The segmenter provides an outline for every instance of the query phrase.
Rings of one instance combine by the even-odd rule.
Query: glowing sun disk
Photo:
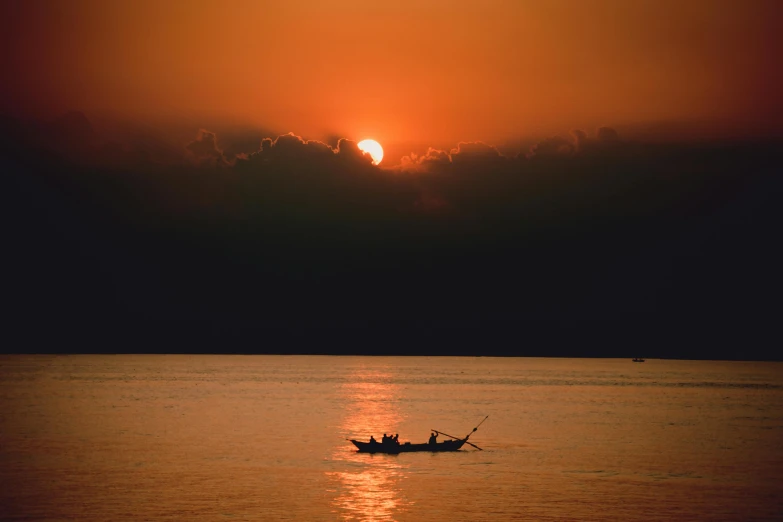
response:
[[[382,161],[384,154],[382,146],[376,141],[371,139],[366,139],[361,141],[357,144],[358,148],[363,152],[370,154],[372,158],[374,165],[377,165]]]

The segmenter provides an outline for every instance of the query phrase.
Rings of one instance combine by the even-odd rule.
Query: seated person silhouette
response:
[[[428,443],[431,444],[436,444],[437,442],[437,433],[433,432],[430,437]]]
[[[369,442],[371,444],[376,444],[377,442],[375,438],[374,440],[374,436],[371,435]]]

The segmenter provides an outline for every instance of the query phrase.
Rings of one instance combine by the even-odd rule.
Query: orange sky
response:
[[[242,122],[316,138],[329,134],[389,141],[456,142],[460,140],[500,140],[586,128],[663,120],[721,121],[779,134],[783,120],[779,1],[667,0],[486,0],[471,2],[455,0],[231,1],[66,0],[45,2],[5,2],[2,11],[4,85],[2,91],[3,110],[82,110],[88,113],[110,113],[139,119]]]

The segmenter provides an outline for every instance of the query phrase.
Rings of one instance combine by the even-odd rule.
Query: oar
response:
[[[474,444],[467,442],[468,437],[474,432],[477,431],[478,427],[488,418],[488,414],[470,433],[466,435],[464,439],[465,441],[466,442],[472,446],[476,447],[477,449],[482,450],[482,448],[480,448]],[[439,433],[449,437],[455,438],[457,437],[440,432],[436,430],[431,430],[437,433]]]
[[[433,432],[459,440],[463,440],[468,444],[478,449],[483,451],[483,449],[470,442],[467,441],[467,437],[469,437],[470,434],[467,436],[463,439],[456,437],[440,431],[432,429]]]
[[[473,429],[466,437],[466,438],[470,436],[473,432],[477,431],[478,427],[488,418],[488,414],[477,426],[473,428]]]

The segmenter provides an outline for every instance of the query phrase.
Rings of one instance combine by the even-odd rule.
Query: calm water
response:
[[[770,520],[783,518],[783,364],[649,360],[641,364],[629,360],[263,356],[3,356],[0,361],[0,507],[3,519],[48,520],[412,520]],[[488,414],[489,418],[470,439],[485,451],[469,448],[456,454],[359,455],[345,438],[398,433],[402,441],[425,442],[432,428],[461,437]]]

